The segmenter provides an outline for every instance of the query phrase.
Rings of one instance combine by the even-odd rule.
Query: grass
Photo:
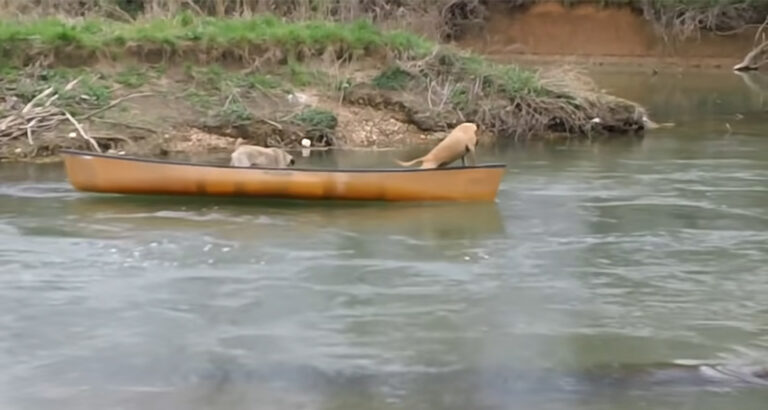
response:
[[[269,74],[252,73],[226,69],[217,64],[206,66],[195,66],[187,63],[184,68],[185,74],[190,81],[189,88],[184,95],[185,99],[194,106],[207,113],[207,123],[234,126],[247,124],[253,120],[253,116],[243,102],[244,99],[263,97],[263,94],[274,90],[287,89],[282,80]]]
[[[281,0],[274,1],[214,0],[42,0],[32,1],[0,0],[0,17],[67,15],[71,16],[102,15],[126,21],[130,18],[146,19],[172,16],[183,10],[191,10],[202,15],[219,17],[248,16],[270,13],[292,21],[331,21],[340,22],[360,20],[374,21],[380,24],[417,30],[428,38],[446,40],[462,35],[468,24],[480,22],[488,15],[488,1],[476,0]],[[748,24],[761,24],[768,12],[768,3],[764,0],[594,0],[603,6],[628,6],[640,11],[653,22],[680,31],[690,30],[694,26],[705,29],[735,29]],[[141,34],[142,38],[174,43],[178,38],[177,33],[150,25],[141,33],[126,33],[126,38],[132,38],[134,34]],[[492,0],[498,4],[505,4],[512,8],[523,7],[542,0]],[[410,37],[392,35],[392,46],[402,41],[401,46],[410,47]],[[188,15],[180,19],[180,26],[194,26],[195,17]],[[313,28],[313,37],[336,36],[337,32],[325,33]],[[179,30],[193,36],[206,37],[211,31],[188,32]],[[582,0],[560,0],[564,5],[580,4]],[[228,43],[230,39],[215,33],[215,37]],[[297,33],[284,33],[287,38],[295,39]],[[228,26],[226,32],[234,33],[238,31]],[[53,33],[66,37],[71,33]],[[222,30],[218,26],[214,31]]]
[[[535,73],[515,65],[507,65],[495,63],[476,56],[463,56],[458,58],[457,64],[460,70],[464,71],[468,77],[482,79],[484,88],[497,87],[506,95],[511,97],[522,94],[537,95],[543,94],[544,90],[539,83]]]
[[[305,87],[315,85],[327,85],[330,80],[326,74],[319,70],[311,69],[293,59],[289,59],[283,68],[282,75],[287,77],[290,83],[298,87]]]
[[[388,67],[372,79],[372,84],[380,89],[391,90],[404,90],[413,79],[413,76],[408,72],[398,67]]]
[[[389,54],[402,61],[424,59],[436,50],[437,45],[417,35],[400,31],[384,31],[365,21],[342,23],[318,21],[286,22],[269,15],[262,15],[251,18],[218,19],[183,13],[169,19],[140,19],[133,24],[99,19],[89,19],[71,22],[54,19],[43,19],[26,21],[0,20],[0,57],[5,57],[6,65],[29,66],[33,57],[50,59],[61,54],[117,57],[129,53],[137,57],[159,50],[167,60],[175,56],[195,56],[195,63],[205,62],[203,66],[187,65],[186,71],[195,84],[228,96],[235,92],[261,91],[287,88],[282,79],[294,86],[339,85],[327,73],[310,67],[305,61],[314,57],[326,57],[330,53],[340,60],[359,58],[369,55]],[[541,91],[534,73],[516,66],[496,64],[475,56],[461,56],[454,52],[442,52],[453,75],[465,78],[481,78],[484,86],[497,87],[510,97],[519,94],[537,94]],[[242,74],[221,68],[215,62],[234,59],[249,65],[263,61],[266,56],[273,56],[277,76],[261,73]],[[372,83],[383,89],[402,90],[407,87],[411,74],[403,70],[395,68],[383,71]],[[125,87],[140,88],[153,78],[153,73],[144,68],[129,66],[117,74],[116,81]],[[80,62],[87,65],[87,59]]]
[[[118,72],[115,76],[115,82],[129,88],[140,88],[149,82],[152,76],[149,71],[141,67],[131,65]]]
[[[238,100],[227,102],[221,109],[216,110],[211,114],[209,119],[211,123],[228,126],[236,126],[247,125],[253,120],[253,116],[249,109]]]
[[[0,21],[0,54],[12,63],[26,65],[23,57],[32,53],[38,55],[51,55],[59,51],[118,56],[139,48],[144,51],[151,50],[160,50],[166,55],[195,54],[220,55],[227,53],[243,60],[250,59],[249,52],[262,55],[265,50],[277,48],[285,55],[291,55],[297,58],[320,55],[332,49],[337,54],[363,54],[384,50],[399,54],[423,55],[434,46],[419,36],[399,31],[385,32],[367,22],[337,23],[321,21],[284,22],[270,15],[262,15],[252,18],[217,19],[208,17],[196,17],[186,12],[171,19],[141,19],[134,23],[124,23],[102,19],[89,19],[82,21],[68,22],[51,18],[27,21],[7,20]]]
[[[310,128],[320,128],[330,130],[332,130],[336,128],[338,121],[334,113],[330,111],[316,108],[307,108],[299,113],[293,118],[299,123]]]
[[[230,93],[234,91],[263,91],[277,89],[284,86],[282,81],[276,77],[268,74],[251,73],[228,70],[217,64],[213,64],[205,66],[196,66],[188,63],[184,68],[185,74],[192,80],[196,87],[200,87],[222,93]]]

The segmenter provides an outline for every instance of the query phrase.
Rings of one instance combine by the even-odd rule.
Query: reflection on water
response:
[[[151,197],[93,196],[71,201],[68,206],[74,214],[81,214],[98,219],[135,219],[145,223],[148,229],[153,229],[159,221],[170,226],[175,223],[182,230],[190,219],[208,220],[214,225],[221,219],[240,218],[245,221],[249,220],[248,212],[255,208],[266,214],[282,213],[286,210],[314,211],[301,221],[301,229],[313,230],[331,227],[340,230],[357,230],[381,234],[401,234],[419,236],[430,239],[498,234],[503,233],[503,223],[497,203],[396,203],[392,204],[336,201],[309,203],[302,201],[282,200],[226,199],[181,199],[170,197]],[[256,233],[235,225],[231,229],[232,239],[242,239],[252,237]],[[267,230],[275,229],[268,225]]]
[[[604,72],[597,80],[616,93],[648,105],[659,121],[681,123],[678,127],[653,131],[644,138],[607,140],[596,143],[521,144],[485,148],[482,161],[505,161],[509,168],[494,204],[390,204],[124,197],[77,193],[65,182],[60,165],[0,165],[0,408],[252,409],[535,409],[764,408],[768,391],[759,381],[744,382],[744,372],[672,364],[687,360],[731,366],[768,364],[768,248],[768,126],[747,83],[730,73],[695,80],[649,79]],[[390,163],[396,152],[329,152],[309,160],[318,165],[353,166]]]
[[[761,109],[765,107],[765,101],[768,96],[768,76],[764,73],[756,71],[746,72],[740,71],[738,72],[734,72],[735,75],[739,76],[754,95],[758,98],[759,106]]]

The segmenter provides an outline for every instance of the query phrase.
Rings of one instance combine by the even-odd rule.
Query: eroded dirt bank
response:
[[[469,32],[456,42],[462,47],[505,60],[560,61],[566,60],[581,63],[693,67],[730,68],[741,60],[752,48],[758,27],[748,26],[735,33],[723,34],[702,31],[695,36],[682,39],[670,35],[630,7],[604,7],[595,3],[584,3],[566,7],[560,2],[541,2],[526,8],[513,9],[497,3],[489,3],[489,12],[485,24]]]

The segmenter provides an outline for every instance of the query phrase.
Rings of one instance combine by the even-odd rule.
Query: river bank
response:
[[[607,7],[593,2],[584,2],[569,6],[556,2],[540,2],[523,9],[511,9],[503,4],[493,3],[488,6],[489,12],[483,24],[456,41],[459,46],[508,63],[530,62],[535,64],[555,62],[561,64],[565,62],[572,64],[641,67],[646,70],[674,70],[697,69],[719,70],[728,69],[739,63],[761,38],[762,28],[751,19],[744,19],[744,24],[711,22],[699,29],[669,26],[649,18],[650,11],[638,13],[638,7],[626,6]]]
[[[399,148],[437,141],[452,127],[466,120],[480,123],[484,141],[575,138],[643,132],[649,124],[647,110],[632,101],[611,96],[575,67],[604,66],[629,68],[649,77],[660,71],[698,69],[723,70],[739,62],[760,36],[763,3],[735,0],[704,2],[613,1],[569,3],[558,1],[442,1],[442,8],[415,0],[398,6],[383,0],[375,7],[355,0],[341,4],[296,0],[275,5],[249,1],[202,3],[166,0],[149,3],[138,1],[0,4],[0,15],[15,16],[0,27],[4,95],[0,107],[0,160],[54,159],[58,148],[83,148],[150,156],[231,150],[236,137],[256,144],[295,149],[304,137],[316,148]]]
[[[556,136],[577,137],[643,131],[647,114],[639,105],[598,92],[589,79],[572,70],[533,71],[513,65],[496,63],[449,46],[440,46],[408,32],[381,30],[369,23],[287,22],[268,16],[226,19],[204,18],[185,13],[169,19],[143,19],[129,24],[95,18],[69,22],[52,19],[8,22],[0,30],[4,68],[0,159],[45,158],[55,154],[58,148],[83,148],[157,156],[177,152],[229,150],[238,136],[256,144],[295,148],[302,138],[309,138],[315,147],[360,147],[381,148],[410,145],[443,136],[445,132],[464,121],[478,122],[487,137],[513,140]]]

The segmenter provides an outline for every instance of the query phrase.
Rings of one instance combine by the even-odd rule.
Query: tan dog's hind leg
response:
[[[474,146],[469,146],[468,144],[467,149],[467,153],[462,158],[462,163],[465,167],[466,166],[464,158],[468,157],[469,162],[468,160],[470,166],[475,166],[477,165],[476,156],[476,151]]]
[[[411,161],[404,162],[396,159],[395,161],[400,165],[405,167],[410,166],[414,164],[419,161],[423,161],[424,156],[419,158],[417,158]]]

